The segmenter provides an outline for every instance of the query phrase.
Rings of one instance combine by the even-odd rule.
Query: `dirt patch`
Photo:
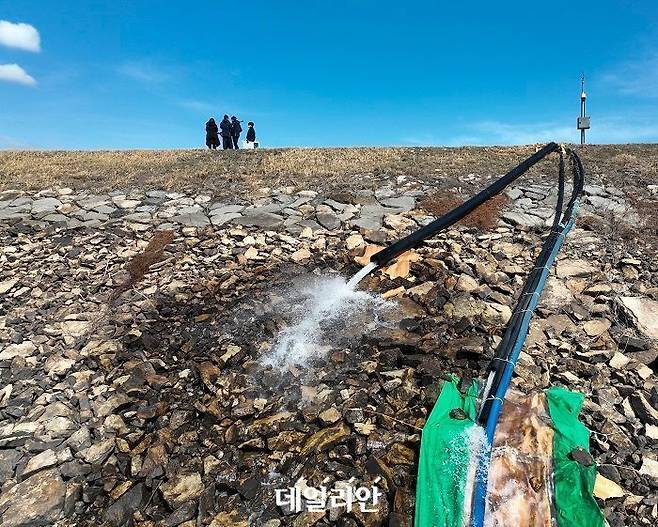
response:
[[[501,211],[511,202],[507,196],[499,194],[486,202],[460,221],[462,225],[476,228],[481,231],[487,231],[496,227],[499,220]],[[434,216],[441,216],[463,203],[467,199],[454,194],[447,194],[444,192],[435,192],[426,197],[421,203],[421,206],[429,213]]]

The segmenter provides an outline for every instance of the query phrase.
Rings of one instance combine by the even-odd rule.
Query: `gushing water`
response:
[[[385,322],[381,316],[395,305],[378,296],[367,292],[355,290],[352,284],[358,284],[357,275],[348,283],[341,277],[321,277],[312,279],[300,287],[293,290],[283,299],[283,308],[290,315],[291,325],[282,330],[274,341],[271,349],[260,362],[284,370],[291,365],[301,367],[310,366],[314,359],[321,358],[330,350],[342,345],[351,338],[357,338]]]
[[[371,262],[365,266],[357,273],[347,282],[347,286],[351,289],[355,289],[362,279],[366,277],[369,273],[377,267],[377,263]]]

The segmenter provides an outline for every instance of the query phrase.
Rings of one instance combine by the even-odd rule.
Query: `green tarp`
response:
[[[603,527],[606,522],[592,494],[596,477],[596,465],[585,466],[571,458],[570,453],[578,448],[589,452],[589,430],[580,422],[578,418],[584,399],[582,394],[555,387],[547,390],[546,395],[554,431],[553,448],[553,471],[557,527]]]
[[[464,494],[470,458],[469,435],[475,427],[477,388],[477,384],[474,380],[465,397],[459,392],[457,379],[453,377],[453,381],[445,382],[435,405],[423,430],[422,434],[416,494],[415,527],[447,527],[462,526],[464,511]],[[467,419],[452,419],[449,413],[455,409],[461,409],[466,415]]]
[[[472,482],[467,486],[467,478],[473,478],[471,449],[476,435],[483,432],[475,425],[477,384],[474,380],[466,394],[459,393],[457,378],[444,383],[437,401],[422,432],[421,448],[416,492],[415,527],[463,527],[465,512],[470,506],[470,498],[464,494],[466,489],[472,490]],[[596,473],[595,464],[585,466],[570,457],[574,449],[589,450],[589,430],[577,419],[585,396],[560,388],[551,388],[545,393],[554,430],[553,451],[554,502],[557,527],[604,527],[605,521],[592,494]],[[463,411],[462,418],[454,418],[449,414],[457,408]]]

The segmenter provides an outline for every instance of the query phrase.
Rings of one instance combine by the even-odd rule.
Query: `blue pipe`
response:
[[[578,199],[574,203],[573,213],[557,240],[555,245],[548,258],[527,309],[524,314],[519,332],[510,356],[510,360],[507,364],[502,375],[501,380],[492,403],[486,426],[486,432],[488,443],[490,447],[482,456],[480,460],[480,470],[476,470],[476,479],[473,497],[472,527],[483,527],[486,505],[487,479],[491,453],[495,431],[505,395],[510,383],[514,370],[527,336],[530,320],[538,303],[540,294],[543,290],[551,268],[563,244],[567,234],[573,226],[578,206]]]

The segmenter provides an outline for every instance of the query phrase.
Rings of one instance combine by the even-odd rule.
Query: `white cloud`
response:
[[[210,112],[217,109],[218,105],[202,100],[187,99],[179,101],[179,105],[184,108],[194,111],[201,112]]]
[[[0,81],[12,82],[30,86],[36,85],[36,80],[26,72],[23,68],[16,64],[5,64],[0,66]]]
[[[574,120],[565,119],[560,121],[515,123],[498,121],[482,121],[463,126],[455,135],[439,137],[431,135],[405,138],[404,143],[420,146],[435,145],[451,146],[510,145],[522,145],[544,143],[551,141],[569,143],[579,143],[580,135]],[[587,133],[587,142],[597,144],[650,143],[658,142],[658,121],[648,114],[642,117],[638,116],[604,115],[592,117],[592,127]]]
[[[157,83],[165,81],[169,79],[169,74],[159,69],[151,64],[139,62],[126,62],[117,69],[119,73],[125,76],[141,82],[153,83]]]
[[[40,52],[40,36],[38,31],[34,26],[23,23],[14,23],[4,20],[0,20],[0,45],[24,50],[34,52]]]
[[[482,144],[490,144],[513,145],[542,143],[550,141],[567,142],[573,142],[576,138],[575,122],[573,128],[555,122],[521,123],[516,124],[497,121],[485,121],[476,123],[472,127],[480,138],[485,140]]]
[[[602,80],[623,94],[641,97],[653,98],[658,97],[658,52],[655,51],[642,57],[619,64],[617,67],[602,76]]]

